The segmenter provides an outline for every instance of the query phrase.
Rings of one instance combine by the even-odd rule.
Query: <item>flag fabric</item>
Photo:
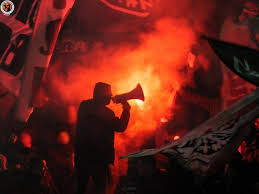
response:
[[[227,162],[231,159],[232,154],[236,151],[243,140],[250,134],[251,128],[247,127],[259,114],[259,108],[258,104],[259,96],[259,88],[249,95],[239,101],[226,110],[219,113],[185,135],[180,139],[162,147],[155,149],[144,150],[121,157],[122,158],[136,158],[155,155],[156,154],[164,154],[172,157],[176,154],[181,157],[188,167],[198,174],[203,175],[213,174]]]
[[[259,51],[238,45],[227,42],[205,37],[208,41],[210,45],[217,55],[225,65],[235,73],[245,80],[257,86],[259,86]]]
[[[16,8],[14,12],[11,16],[0,16],[0,27],[2,35],[0,39],[3,39],[3,43],[0,47],[1,62],[0,71],[0,83],[17,97],[14,112],[14,119],[25,123],[33,109],[33,98],[40,87],[41,81],[48,67],[59,32],[64,21],[74,3],[74,0],[50,0],[52,1],[36,0],[27,1],[25,0],[19,0],[15,6]]]

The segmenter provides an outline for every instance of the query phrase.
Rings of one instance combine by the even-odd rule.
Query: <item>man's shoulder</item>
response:
[[[91,99],[87,99],[89,100],[83,100],[80,104],[80,106],[88,106],[93,104],[93,100]]]
[[[85,100],[81,102],[78,110],[78,114],[82,114],[84,115],[92,113],[91,114],[95,111],[95,108],[96,110],[93,100],[89,99],[91,100]]]
[[[115,114],[110,108],[106,107],[105,106],[105,110],[106,114],[107,114],[113,117],[115,116]]]

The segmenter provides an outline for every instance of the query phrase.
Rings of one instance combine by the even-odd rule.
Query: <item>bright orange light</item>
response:
[[[113,95],[121,94],[132,90],[140,82],[145,96],[145,102],[138,100],[130,100],[131,110],[131,115],[129,124],[127,130],[123,133],[117,133],[115,136],[115,143],[116,157],[115,159],[113,173],[120,176],[127,173],[127,160],[119,160],[119,157],[138,150],[142,148],[143,143],[156,133],[157,129],[161,126],[161,122],[167,122],[167,118],[171,118],[174,110],[173,108],[176,94],[183,84],[189,81],[192,77],[183,76],[181,70],[187,66],[187,57],[191,47],[195,42],[195,35],[186,20],[181,20],[162,19],[156,23],[155,30],[149,33],[140,34],[139,39],[140,44],[132,49],[132,45],[118,45],[104,48],[103,45],[98,44],[94,45],[94,48],[81,58],[81,63],[72,65],[68,75],[65,79],[59,74],[55,73],[55,70],[61,71],[57,65],[48,72],[52,74],[51,79],[54,90],[60,92],[63,100],[73,104],[79,105],[81,101],[93,97],[93,89],[96,82],[105,82],[111,84]],[[115,112],[116,116],[120,116],[122,110],[120,105],[112,103],[109,107]],[[72,113],[70,118],[74,118]],[[81,65],[85,63],[85,66]]]
[[[174,142],[175,141],[181,138],[179,137],[181,136],[177,136],[177,135],[173,137]]]
[[[188,54],[188,58],[187,61],[188,59],[188,64],[190,68],[194,68],[195,64],[195,61],[196,57],[193,53],[189,52]]]
[[[144,108],[144,102],[140,100],[135,100],[136,105],[141,109],[143,110]]]
[[[167,119],[163,117],[163,118],[160,119],[161,124],[162,123],[164,123],[168,122],[168,119]]]

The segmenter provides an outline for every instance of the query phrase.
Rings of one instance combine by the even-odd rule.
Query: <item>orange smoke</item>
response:
[[[171,117],[174,96],[177,90],[190,78],[181,76],[179,70],[186,65],[186,58],[191,46],[195,41],[195,35],[191,28],[187,25],[187,21],[181,20],[163,19],[156,23],[154,32],[148,33],[142,33],[139,37],[140,43],[138,46],[134,45],[119,45],[111,47],[105,47],[101,44],[96,44],[94,48],[87,54],[80,59],[82,63],[72,64],[67,77],[63,77],[57,74],[58,68],[51,71],[49,76],[52,81],[52,85],[62,98],[65,101],[78,106],[81,100],[92,97],[93,88],[95,83],[100,81],[110,83],[114,94],[118,94],[130,91],[139,83],[141,84],[145,95],[145,102],[134,100],[130,101],[131,107],[131,116],[129,126],[125,133],[116,135],[115,142],[116,155],[115,166],[115,172],[120,175],[125,174],[127,169],[125,161],[119,161],[118,157],[133,151],[140,149],[145,140],[154,134],[159,124]],[[119,117],[121,110],[120,106],[112,104],[111,107]]]

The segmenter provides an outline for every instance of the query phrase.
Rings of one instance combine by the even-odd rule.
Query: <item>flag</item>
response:
[[[42,0],[33,0],[29,1],[25,0],[19,0],[21,1],[16,1],[14,13],[9,16],[0,15],[0,38],[3,43],[0,47],[0,83],[17,97],[14,112],[14,119],[25,123],[33,109],[33,100],[39,88],[44,75],[48,67],[59,32],[64,21],[74,3],[74,0],[52,0],[48,1]]]
[[[210,119],[186,134],[177,141],[173,141],[169,144],[156,149],[144,150],[121,157],[122,158],[136,158],[155,155],[158,154],[163,154],[174,157],[176,155],[180,157],[186,164],[189,168],[198,174],[206,176],[207,175],[215,173],[218,169],[223,167],[226,162],[230,161],[233,154],[238,148],[241,143],[250,133],[252,127],[246,127],[259,116],[259,105],[256,103],[259,99],[259,88],[233,105],[228,109],[219,113]]]
[[[238,45],[223,41],[217,40],[211,38],[205,37],[208,41],[210,45],[217,55],[225,65],[235,73],[245,80],[257,86],[259,86],[259,51],[254,50],[249,48]]]

